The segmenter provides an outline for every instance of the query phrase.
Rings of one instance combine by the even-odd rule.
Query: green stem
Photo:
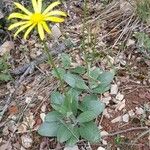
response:
[[[63,89],[63,82],[61,78],[60,73],[59,73],[55,64],[53,60],[53,58],[46,43],[45,41],[42,41],[44,46],[45,53],[46,53],[48,58],[48,62],[53,68],[56,73],[58,78],[60,81],[62,87]]]

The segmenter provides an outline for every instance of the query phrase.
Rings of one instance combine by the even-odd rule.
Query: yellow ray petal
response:
[[[26,39],[29,34],[36,25],[37,24],[34,24],[28,28],[24,35],[24,39]]]
[[[14,35],[15,38],[21,31],[22,31],[31,25],[33,24],[30,22],[20,27]]]
[[[46,17],[45,20],[48,21],[60,23],[60,22],[64,22],[64,18],[54,17]]]
[[[47,14],[48,12],[58,5],[61,4],[60,1],[55,1],[57,2],[54,2],[51,4],[44,10],[43,15]]]
[[[18,13],[13,13],[9,15],[8,19],[17,18],[25,20],[29,20],[30,18],[30,16],[24,14]]]
[[[35,12],[39,12],[38,9],[37,0],[32,0],[32,5]]]
[[[47,18],[49,16],[55,16],[53,15],[58,16],[62,16],[66,17],[67,15],[65,12],[57,10],[53,10],[55,11],[51,11],[46,14]]]
[[[44,31],[41,23],[38,23],[38,32],[41,39],[42,41],[44,38]]]
[[[20,4],[16,2],[13,3],[17,6],[16,7],[20,9],[28,15],[32,15],[32,13],[23,6]]]
[[[8,27],[8,30],[11,30],[17,27],[28,23],[30,21],[21,21],[23,22],[18,22],[13,24]]]
[[[42,9],[42,1],[44,0],[38,0],[37,4],[38,6],[39,13],[41,13]]]
[[[51,31],[48,26],[47,23],[43,21],[42,24],[43,27],[46,32],[50,34],[51,32]]]

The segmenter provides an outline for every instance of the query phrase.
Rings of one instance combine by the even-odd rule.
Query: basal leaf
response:
[[[38,130],[38,132],[41,136],[52,137],[56,136],[57,134],[57,132],[60,126],[59,122],[46,122],[42,123],[42,124]]]
[[[71,109],[74,115],[78,114],[77,113],[78,103],[78,97],[80,93],[81,92],[76,90],[72,88],[67,92],[68,99],[69,97],[70,105]]]
[[[104,72],[101,74],[100,75],[98,78],[99,82],[100,80],[100,85],[104,87],[108,86],[113,80],[114,76],[114,74],[112,72],[108,71],[106,72]]]
[[[90,68],[89,72],[89,76],[92,78],[96,80],[102,72],[102,70],[101,69],[96,67],[97,68]]]
[[[54,104],[61,105],[64,101],[64,95],[63,95],[60,93],[56,91],[55,91],[51,93],[51,104],[54,105]]]
[[[57,68],[57,70],[61,78],[62,79],[63,79],[66,72],[63,68]],[[55,77],[59,78],[55,70],[52,70],[52,75]]]
[[[67,146],[74,146],[79,140],[79,134],[78,127],[74,127],[73,130],[74,135],[71,136],[71,137],[66,143]]]
[[[70,56],[68,54],[62,53],[61,56],[61,60],[64,67],[64,68],[68,68],[70,66],[71,62]]]
[[[99,86],[93,89],[92,90],[93,94],[94,93],[102,94],[110,89],[110,85],[106,86],[101,84]]]
[[[83,89],[88,89],[88,87],[85,83],[84,81],[80,76],[69,73],[67,73],[66,75],[65,73],[64,79],[66,83],[70,85],[70,86],[74,88],[82,89],[85,90]]]
[[[49,112],[45,117],[45,122],[55,122],[60,120],[62,116],[61,114],[56,111],[51,111],[53,112]]]
[[[95,112],[91,111],[84,111],[84,112],[80,114],[77,118],[78,122],[81,123],[87,122],[91,121],[97,117],[97,113],[96,115]]]
[[[64,142],[70,139],[72,135],[73,131],[73,127],[72,129],[71,125],[64,124],[66,125],[62,124],[61,125],[58,130],[57,135],[57,140],[62,143],[63,142]]]
[[[79,128],[79,132],[82,138],[86,139],[87,140],[92,143],[94,143],[99,142],[100,138],[100,132],[98,128],[94,122],[89,122],[87,123],[86,123],[82,126]]]
[[[78,66],[76,67],[72,69],[71,68],[71,72],[75,73],[80,74],[80,75],[85,73],[86,71],[85,67],[83,66]]]
[[[104,103],[100,102],[100,100],[83,100],[80,105],[83,111],[93,111],[97,116],[104,111],[105,106]]]

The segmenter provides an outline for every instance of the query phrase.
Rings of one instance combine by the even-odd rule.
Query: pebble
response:
[[[64,150],[79,150],[78,146],[76,145],[72,147],[68,147],[70,146],[64,148]]]
[[[108,105],[111,99],[111,96],[107,97],[102,98],[102,102],[106,104],[107,105]]]
[[[124,95],[119,92],[116,96],[116,99],[120,101],[122,101],[124,97]]]
[[[21,137],[22,145],[26,148],[30,148],[32,145],[33,141],[29,135],[22,135]]]
[[[135,114],[133,110],[129,110],[131,111],[128,111],[129,116],[131,117],[135,116]]]
[[[101,135],[102,137],[108,135],[109,133],[104,130],[105,131],[101,131]]]
[[[129,114],[126,114],[122,116],[122,118],[123,122],[127,122],[125,123],[129,122]]]
[[[98,147],[98,149],[96,150],[106,150],[106,149],[102,147]]]
[[[140,115],[144,114],[144,110],[142,108],[136,107],[136,111],[134,112],[138,115]]]
[[[110,94],[112,95],[116,95],[118,92],[118,85],[116,84],[112,84],[111,87]]]

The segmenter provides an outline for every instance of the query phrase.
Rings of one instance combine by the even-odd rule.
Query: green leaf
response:
[[[109,71],[110,72],[106,71],[108,72],[104,72],[101,74],[100,75],[98,78],[99,82],[100,80],[100,85],[104,87],[108,86],[113,80],[114,76],[114,74],[113,73]]]
[[[78,127],[74,127],[73,130],[74,135],[71,136],[71,137],[66,143],[67,146],[74,146],[79,140],[79,134]]]
[[[107,86],[103,85],[100,84],[99,86],[93,89],[92,90],[93,93],[97,93],[102,94],[110,89],[110,85]]]
[[[64,101],[64,95],[63,95],[56,91],[55,91],[51,93],[51,104],[56,104],[61,105]]]
[[[61,60],[64,67],[65,68],[67,69],[70,65],[71,64],[71,60],[69,55],[64,53],[62,53],[61,56]]]
[[[64,78],[65,82],[71,86],[71,87],[86,90],[84,89],[88,89],[88,87],[85,83],[84,81],[80,76],[69,73],[65,74]]]
[[[67,92],[68,99],[69,97],[70,105],[71,109],[74,115],[78,114],[77,113],[78,103],[78,97],[80,93],[81,92],[76,90],[72,88]]]
[[[71,72],[79,74],[84,74],[86,71],[85,67],[81,66],[78,66],[76,67],[72,69],[71,68]]]
[[[90,95],[84,96],[83,101],[83,102],[86,101],[95,101],[99,100],[97,96],[97,95],[92,94]]]
[[[100,81],[91,79],[89,82],[89,86],[91,90],[92,89],[98,87],[100,85]]]
[[[60,123],[58,122],[46,122],[42,123],[42,124],[38,130],[38,133],[42,136],[53,137],[57,135],[57,132],[60,126]]]
[[[93,95],[89,95],[91,96],[85,96],[83,100],[80,105],[83,111],[93,111],[97,116],[104,111],[105,106],[104,103],[100,102],[100,100],[95,98],[97,98],[97,97]]]
[[[79,132],[82,138],[86,139],[87,140],[92,143],[94,143],[99,142],[100,138],[100,132],[98,128],[94,122],[90,122],[85,124],[79,128]]]
[[[51,111],[53,112],[49,112],[45,117],[45,122],[55,122],[60,120],[62,116],[61,114],[56,111]]]
[[[97,117],[97,113],[96,115],[95,112],[91,111],[86,111],[82,113],[77,117],[77,121],[80,123],[88,122],[91,121]]]
[[[63,68],[57,68],[57,70],[61,78],[62,79],[63,79],[66,72]],[[59,78],[55,70],[52,70],[52,75],[57,78]]]
[[[95,67],[97,68],[90,68],[89,72],[89,76],[94,79],[96,80],[100,75],[100,73],[101,75],[103,71],[99,68]]]
[[[0,73],[0,81],[5,81],[6,82],[12,80],[12,78],[10,74],[4,73]]]
[[[64,95],[63,95],[56,91],[52,92],[50,100],[51,100],[50,103],[51,101],[51,105],[55,110],[60,112],[61,111],[60,108],[61,108],[64,101]]]
[[[71,125],[64,124],[66,125],[62,124],[59,128],[57,134],[57,140],[62,143],[63,142],[64,142],[71,138],[73,131],[73,127],[72,129]]]

